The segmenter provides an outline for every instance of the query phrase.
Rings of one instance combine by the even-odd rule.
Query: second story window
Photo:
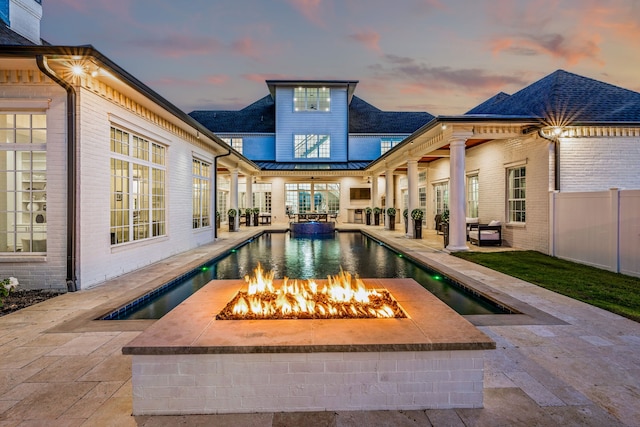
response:
[[[235,137],[233,138],[221,138],[221,139],[235,150],[241,154],[243,153],[243,138]]]
[[[330,158],[330,135],[318,135],[312,134],[310,135],[294,135],[294,157],[302,159],[305,158]]]
[[[382,138],[380,143],[381,145],[381,155],[385,154],[388,151],[392,148],[399,144],[399,143],[403,140],[399,138]]]
[[[330,89],[323,87],[298,87],[294,89],[294,111],[298,112],[305,111],[319,111],[326,112],[330,111]]]

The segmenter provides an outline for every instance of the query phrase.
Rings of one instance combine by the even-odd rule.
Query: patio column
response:
[[[246,196],[245,204],[245,208],[252,208],[253,206],[252,191],[252,177],[248,175],[245,175],[245,198]]]
[[[411,212],[414,209],[419,208],[418,179],[418,160],[411,159],[407,162],[408,204],[408,208],[409,214],[408,218],[409,226],[407,229],[407,237],[413,238],[415,231],[412,225]]]
[[[230,208],[235,209],[237,212],[238,206],[238,168],[230,170]],[[239,216],[237,215],[233,218],[235,219],[234,230],[238,231],[239,221]]]
[[[385,190],[386,208],[395,207],[394,200],[395,189],[394,186],[394,174],[393,176],[394,169],[388,168],[385,172],[385,178],[386,182],[385,186]],[[385,208],[384,216],[385,220],[385,229],[390,229],[390,218],[387,213]]]
[[[464,251],[468,250],[466,243],[466,219],[465,168],[465,144],[467,136],[454,135],[450,138],[450,177],[449,200],[449,243],[446,249],[453,251]]]
[[[379,201],[378,188],[378,180],[379,176],[377,175],[373,175],[372,178],[372,188],[371,192],[372,200],[372,208],[378,206]]]

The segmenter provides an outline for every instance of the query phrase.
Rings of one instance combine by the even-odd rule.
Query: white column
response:
[[[248,175],[247,174],[245,179],[246,183],[245,190],[246,191],[245,196],[246,198],[245,203],[245,207],[248,208],[252,208],[253,206],[252,189],[252,177]]]
[[[468,250],[466,243],[466,211],[465,207],[466,203],[465,184],[465,144],[466,138],[454,135],[450,141],[450,171],[449,206],[449,242],[447,249],[451,251],[464,251]]]
[[[414,238],[414,232],[413,223],[411,217],[411,211],[414,209],[419,208],[418,179],[418,165],[417,160],[408,160],[407,165],[408,200],[408,208],[409,214],[408,219],[409,225],[407,231],[407,237]]]
[[[232,169],[230,175],[230,207],[238,211],[238,169]],[[235,220],[234,230],[238,231],[239,221],[239,217],[236,213]]]
[[[386,212],[389,207],[395,207],[394,198],[394,174],[393,176],[394,169],[389,168],[385,172],[385,181],[386,179],[385,188],[385,192],[386,206],[384,214],[385,222],[385,229],[390,229],[390,218]]]
[[[378,184],[378,180],[379,176],[377,175],[373,175],[372,178],[372,188],[371,192],[372,202],[372,208],[378,206],[379,206]]]

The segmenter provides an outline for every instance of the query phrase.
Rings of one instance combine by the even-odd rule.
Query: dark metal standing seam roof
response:
[[[561,70],[557,70],[553,73],[524,88],[510,96],[503,93],[497,95],[468,111],[465,115],[483,114],[488,115],[514,115],[538,117],[553,124],[564,124],[580,122],[640,122],[640,93]]]

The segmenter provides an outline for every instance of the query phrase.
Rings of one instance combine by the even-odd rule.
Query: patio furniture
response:
[[[488,224],[470,224],[469,237],[470,243],[480,246],[493,245],[501,246],[502,242],[501,232],[502,228],[501,222],[493,220]]]

